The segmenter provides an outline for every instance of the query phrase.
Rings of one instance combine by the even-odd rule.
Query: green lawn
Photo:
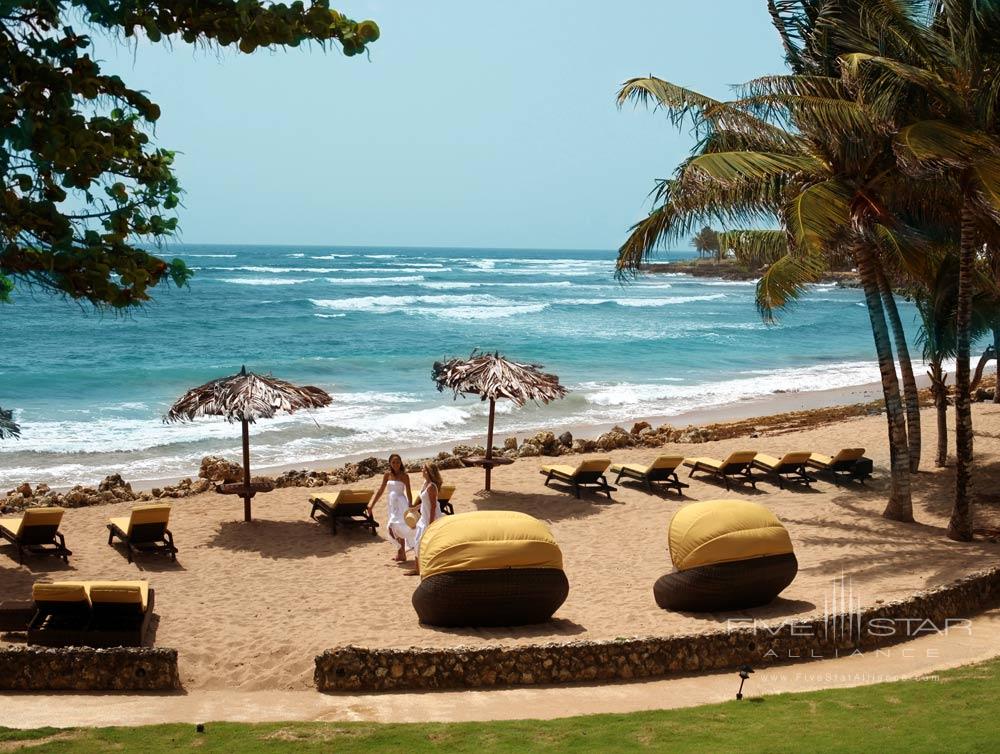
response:
[[[164,725],[133,728],[15,730],[0,728],[0,752],[20,751],[85,753],[117,751],[166,752],[370,752],[387,750],[407,752],[519,752],[527,750],[607,752],[645,750],[679,752],[765,752],[769,754],[837,752],[1000,752],[1000,727],[996,714],[997,694],[1000,690],[1000,663],[999,659],[950,671],[930,678],[850,689],[784,695],[677,710],[620,715],[598,715],[547,721],[445,724],[292,723],[252,725],[208,722],[205,734],[196,733],[193,725]]]

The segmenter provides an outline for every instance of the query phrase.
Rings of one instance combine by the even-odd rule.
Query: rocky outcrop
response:
[[[610,431],[599,436],[596,441],[596,449],[603,451],[609,451],[618,449],[631,447],[636,444],[635,438],[621,427],[615,426]]]
[[[214,483],[235,483],[243,480],[243,467],[218,456],[207,456],[202,459],[198,475],[199,477]]]

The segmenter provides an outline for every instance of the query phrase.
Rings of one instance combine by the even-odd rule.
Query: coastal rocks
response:
[[[596,446],[598,450],[607,451],[631,447],[636,444],[633,436],[621,427],[615,426],[610,431],[599,436],[596,441]]]
[[[588,439],[577,439],[573,441],[572,451],[575,453],[589,453],[598,450],[596,441]]]
[[[518,446],[517,438],[512,436],[513,437],[507,437],[504,441],[504,450],[517,450]]]
[[[339,478],[335,481],[331,479],[331,475],[321,471],[293,470],[288,470],[272,480],[275,488],[298,487],[316,487],[336,483],[341,480]]]
[[[630,434],[637,436],[641,434],[646,430],[652,430],[651,424],[645,421],[641,421],[634,424],[630,431]]]
[[[111,492],[116,493],[119,491],[128,495],[132,495],[132,489],[131,484],[127,483],[119,474],[114,474],[106,477],[98,486],[98,491],[103,492]]]
[[[545,431],[547,432],[539,432],[524,441],[521,450],[523,451],[525,445],[530,445],[535,447],[539,452],[529,455],[559,455],[561,452],[561,446],[554,433]]]
[[[241,466],[218,456],[207,456],[202,458],[198,475],[201,478],[217,483],[233,483],[241,481],[243,473]]]
[[[534,444],[525,441],[517,451],[517,457],[536,457],[542,455],[541,449]]]
[[[559,435],[558,440],[561,445],[565,448],[572,448],[573,444],[573,435],[568,430]]]
[[[681,431],[675,442],[682,443],[687,443],[694,444],[708,442],[715,439],[711,432],[704,428],[694,426],[690,426]]]

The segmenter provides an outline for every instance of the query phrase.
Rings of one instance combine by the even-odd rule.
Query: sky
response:
[[[512,248],[617,249],[631,224],[646,214],[654,178],[668,176],[694,143],[689,130],[676,131],[662,113],[615,105],[615,93],[626,78],[652,74],[716,97],[726,97],[731,85],[782,69],[781,49],[762,0],[621,0],[613,3],[588,0],[425,0],[331,0],[331,6],[358,20],[373,18],[382,30],[367,59],[313,46],[243,55],[230,50],[195,49],[178,40],[171,46],[143,43],[128,49],[97,39],[95,53],[106,71],[120,74],[131,87],[146,90],[163,111],[155,131],[159,145],[180,152],[174,166],[185,193],[179,240],[185,243],[285,244]]]

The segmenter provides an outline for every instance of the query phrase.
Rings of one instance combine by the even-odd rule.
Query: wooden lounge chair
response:
[[[748,483],[756,490],[755,480],[751,472],[751,467],[756,455],[756,451],[738,451],[731,454],[723,461],[708,457],[697,457],[684,460],[683,465],[691,469],[689,477],[693,476],[695,472],[701,472],[709,474],[723,481],[727,492],[731,486],[729,481],[733,480],[742,483]]]
[[[610,471],[617,474],[615,484],[620,483],[623,477],[643,483],[649,492],[653,492],[653,483],[663,484],[668,489],[675,489],[679,494],[690,485],[680,482],[676,470],[684,460],[683,456],[659,456],[651,465],[629,464],[614,464],[610,467]]]
[[[776,478],[780,488],[784,489],[785,482],[805,485],[808,488],[816,479],[808,474],[805,468],[810,456],[810,452],[790,452],[779,459],[765,454],[756,454],[752,466]]]
[[[456,489],[454,485],[442,485],[438,495],[438,502],[440,511],[444,514],[449,515],[454,514],[454,510],[450,501],[454,494]]]
[[[173,536],[167,527],[171,506],[163,504],[135,506],[128,517],[111,518],[107,526],[109,531],[108,544],[113,545],[116,536],[126,545],[128,562],[133,562],[133,553],[144,552],[165,552],[172,560],[176,560],[177,549],[174,545]]]
[[[610,501],[612,492],[617,489],[608,484],[605,473],[610,465],[610,459],[595,459],[582,462],[575,467],[564,465],[549,465],[541,467],[540,473],[546,476],[545,485],[549,486],[550,481],[557,481],[565,484],[572,485],[577,498],[581,498],[581,489],[587,487],[594,488],[597,492],[606,494]]]
[[[317,510],[323,512],[326,516],[334,535],[337,534],[338,523],[345,526],[355,526],[368,527],[374,536],[379,525],[368,510],[368,506],[374,495],[374,490],[340,490],[334,495],[320,494],[314,495],[310,499],[312,506],[310,517],[315,519]]]
[[[77,582],[37,583],[33,586],[33,598],[36,612],[28,627],[28,645],[105,647],[120,646],[140,646],[144,643],[153,611],[155,594],[146,581],[96,582]]]
[[[61,557],[68,565],[68,556],[73,553],[66,547],[64,536],[58,531],[65,509],[58,507],[29,508],[24,511],[21,517],[0,519],[0,539],[8,540],[17,547],[19,563],[23,563],[25,551],[35,554],[46,554]]]
[[[863,484],[866,478],[872,475],[872,462],[864,457],[865,448],[844,448],[833,457],[815,453],[810,454],[807,466],[818,471],[829,474],[835,484],[842,480],[849,481],[856,480]]]

